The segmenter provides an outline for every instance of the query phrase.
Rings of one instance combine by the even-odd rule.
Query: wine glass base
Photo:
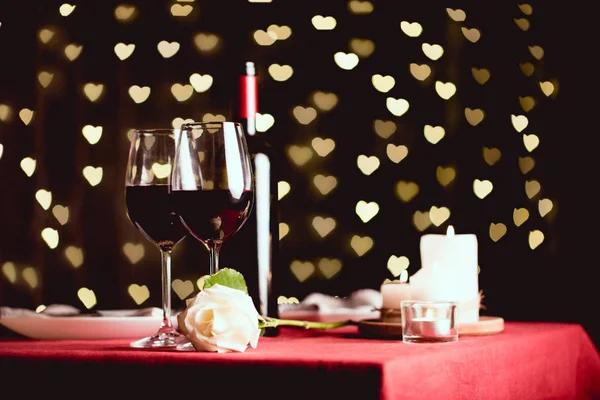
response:
[[[134,348],[151,349],[176,349],[180,345],[184,344],[188,342],[187,338],[183,335],[179,333],[175,332],[169,332],[165,333],[160,333],[153,336],[146,337],[130,343],[130,347]]]
[[[196,350],[192,344],[191,342],[186,342],[178,345],[176,348],[177,351],[196,351]]]

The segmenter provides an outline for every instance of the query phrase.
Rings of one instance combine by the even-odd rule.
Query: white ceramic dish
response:
[[[78,316],[74,317],[55,317],[47,318],[25,317],[12,317],[0,319],[0,323],[15,332],[33,339],[56,340],[80,340],[115,339],[138,339],[156,334],[160,326],[162,317],[154,316],[102,317]],[[177,327],[177,320],[173,317],[173,322]]]

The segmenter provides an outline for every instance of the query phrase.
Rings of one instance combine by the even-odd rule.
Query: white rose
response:
[[[178,315],[178,322],[179,330],[184,333],[197,351],[228,352],[244,352],[248,346],[256,348],[260,334],[260,329],[258,328],[259,316],[250,296],[240,290],[230,288],[216,283],[211,287],[200,291],[194,298],[188,301],[186,310]]]

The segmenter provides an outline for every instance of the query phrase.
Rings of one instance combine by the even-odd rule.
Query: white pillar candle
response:
[[[391,281],[381,285],[382,303],[382,308],[393,309],[400,309],[400,305],[401,301],[408,300],[412,300],[411,288],[410,284],[397,281]]]
[[[479,302],[474,300],[479,298],[478,279],[478,248],[476,234],[455,234],[453,227],[449,225],[447,235],[431,234],[423,235],[420,242],[421,268],[411,279],[411,284],[415,292],[415,298],[419,300],[442,301],[453,301],[459,303],[458,310],[458,322],[476,322],[479,318]]]

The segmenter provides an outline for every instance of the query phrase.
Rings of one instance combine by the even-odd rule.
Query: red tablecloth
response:
[[[457,343],[433,344],[405,344],[397,340],[380,340],[361,338],[355,326],[324,331],[283,328],[279,337],[262,337],[257,348],[243,353],[216,354],[212,353],[143,351],[128,348],[129,340],[93,341],[56,341],[0,340],[0,394],[9,388],[19,388],[14,393],[26,393],[27,397],[57,395],[59,399],[70,393],[81,398],[118,395],[124,391],[137,398],[166,396],[184,399],[234,398],[305,399],[502,399],[600,399],[600,355],[582,327],[574,324],[507,322],[503,333],[481,337],[461,337]]]

